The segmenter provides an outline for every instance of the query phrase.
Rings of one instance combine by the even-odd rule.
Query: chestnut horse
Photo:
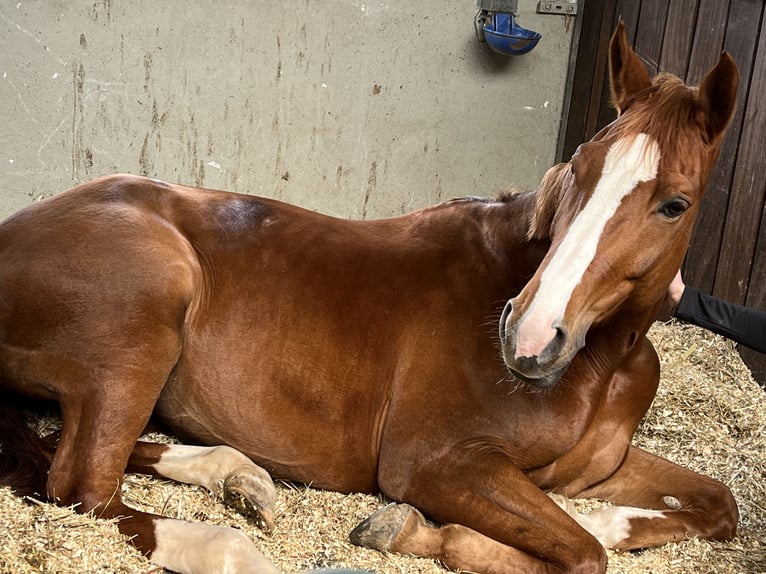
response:
[[[631,445],[632,435],[654,397],[659,378],[659,361],[646,333],[683,258],[704,189],[734,107],[739,72],[726,52],[696,89],[665,73],[651,79],[619,26],[609,48],[612,95],[619,117],[563,164],[551,168],[536,191],[487,200],[467,197],[392,219],[361,222],[331,218],[268,199],[186,187],[138,177],[114,176],[95,180],[20,211],[0,225],[0,380],[6,409],[12,394],[59,401],[63,424],[55,451],[25,433],[17,409],[1,419],[3,453],[18,463],[6,483],[26,475],[28,488],[103,517],[122,516],[118,527],[157,564],[179,572],[275,572],[274,568],[241,531],[161,517],[127,508],[119,497],[125,469],[205,485],[270,527],[275,496],[270,476],[340,491],[382,492],[394,502],[360,524],[350,536],[357,545],[436,558],[451,568],[488,573],[605,572],[607,547],[632,550],[690,537],[729,539],[736,533],[737,506],[727,487]],[[178,436],[199,446],[136,443],[153,414]],[[582,517],[545,493],[610,500],[612,505]]]

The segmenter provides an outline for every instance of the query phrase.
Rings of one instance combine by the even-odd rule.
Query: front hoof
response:
[[[256,526],[266,532],[270,532],[273,528],[274,518],[274,509],[276,497],[276,490],[270,477],[264,470],[262,474],[254,472],[251,467],[244,470],[232,472],[224,479],[222,496],[225,504],[231,507],[254,522]]]
[[[413,507],[407,504],[390,503],[361,522],[349,535],[350,540],[353,544],[382,551],[395,551],[395,542],[398,536],[426,525],[425,520],[422,514]]]

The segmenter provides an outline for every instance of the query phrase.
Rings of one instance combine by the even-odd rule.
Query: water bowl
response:
[[[483,37],[492,50],[505,55],[520,55],[528,53],[537,45],[542,36],[540,33],[526,29],[518,25],[513,14],[505,12],[493,12],[490,17],[485,20],[483,26]]]

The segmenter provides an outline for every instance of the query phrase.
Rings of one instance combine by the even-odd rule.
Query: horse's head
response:
[[[519,379],[543,388],[554,384],[584,343],[589,329],[614,317],[620,308],[650,314],[657,309],[674,274],[682,262],[708,176],[718,156],[723,133],[733,113],[738,81],[737,66],[726,52],[697,88],[687,87],[677,77],[663,73],[652,79],[628,43],[621,22],[610,43],[610,71],[613,102],[619,117],[587,143],[581,145],[568,163],[555,166],[546,174],[537,193],[536,206],[530,229],[530,237],[550,240],[550,248],[536,272],[519,295],[507,303],[499,325],[505,364]],[[625,334],[624,350],[634,344],[638,333]]]

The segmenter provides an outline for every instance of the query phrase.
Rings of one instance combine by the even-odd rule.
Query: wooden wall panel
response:
[[[609,3],[615,6],[609,15],[611,19],[603,21],[608,33],[606,49],[608,53],[608,40],[621,19],[625,25],[629,42],[634,45],[637,31],[637,24],[642,2],[638,0],[619,0]],[[595,123],[586,135],[585,139],[589,139],[594,135],[604,126],[612,122],[616,117],[616,111],[612,105],[609,81],[609,74],[605,73],[602,79],[601,97]]]
[[[699,5],[699,0],[671,0],[669,4],[663,42],[663,49],[660,59],[659,70],[670,72],[682,78],[686,78]]]
[[[611,96],[609,76],[609,45],[613,27],[609,25],[614,21],[614,11],[612,7],[612,2],[608,2],[602,13],[601,28],[599,35],[599,53],[595,63],[596,72],[590,100],[590,112],[587,119],[585,136],[582,141],[589,140],[602,126],[608,124],[611,119],[603,123],[599,121],[604,102],[608,105],[611,100]]]
[[[605,5],[611,3],[600,0],[590,0],[584,4],[582,12],[578,17],[582,18],[581,31],[573,80],[570,90],[570,105],[566,122],[566,130],[561,136],[558,161],[569,159],[579,144],[585,140],[586,127],[588,119],[592,87],[595,82],[601,82],[595,76],[604,74],[604,68],[598,70],[595,64],[601,49],[599,43],[602,17]],[[593,33],[596,29],[600,33]]]
[[[766,141],[766,117],[763,106],[766,83],[766,19],[761,23],[759,43],[754,41],[759,35],[758,23],[764,6],[760,3],[735,1],[732,6],[727,37],[727,48],[739,56],[738,61],[740,68],[745,74],[745,80],[753,62],[752,45],[758,46],[746,101],[740,98],[740,109],[744,108],[744,119],[724,230],[714,290],[716,295],[738,303],[744,303],[747,299],[750,274],[755,255],[755,249],[759,228],[766,184],[766,163],[764,159],[764,145]]]
[[[750,88],[750,99],[757,98],[760,103],[752,102],[752,109],[760,109],[760,112],[751,112],[748,104],[748,116],[745,121],[745,129],[748,138],[743,137],[744,146],[752,146],[752,153],[746,154],[742,159],[743,163],[751,160],[755,161],[755,165],[751,166],[752,182],[748,182],[750,187],[760,188],[762,196],[766,191],[766,163],[763,156],[766,149],[766,133],[763,104],[766,87],[766,13],[763,14],[759,45],[754,67],[753,77]],[[753,256],[753,263],[749,278],[745,305],[766,310],[766,200],[760,211],[760,223]],[[759,381],[766,381],[766,356],[744,348],[742,355]],[[750,126],[751,115],[757,115],[757,126]],[[757,158],[757,151],[761,151],[761,158]],[[756,207],[758,201],[753,201]]]
[[[726,23],[731,0],[700,0],[697,17],[697,25],[693,44],[691,48],[689,72],[685,80],[692,84],[697,84],[723,49],[726,27]]]
[[[733,136],[731,127],[722,146],[722,153],[716,166],[710,176],[704,202],[701,207],[684,268],[685,277],[688,282],[707,293],[712,293],[715,278],[726,211],[738,141],[738,136]],[[690,58],[686,81],[691,84],[698,84],[719,56],[724,44],[727,18],[730,2],[718,0],[701,0],[698,9],[696,30],[690,53]],[[742,107],[737,109],[739,116],[732,123],[732,127],[741,121]],[[740,102],[742,94],[747,92],[740,89]]]
[[[646,65],[651,77],[659,71],[659,63],[661,58],[664,34],[669,5],[668,0],[642,0],[636,32],[634,48]]]
[[[636,21],[640,1],[636,2],[632,12],[626,2],[619,0],[615,2],[608,2],[612,9],[606,8],[601,28],[608,33],[603,40],[605,53],[605,71],[601,78],[600,97],[594,112],[589,119],[588,130],[585,135],[584,139],[589,140],[604,126],[612,122],[616,117],[616,112],[611,103],[611,92],[608,65],[609,67],[608,49],[611,36],[619,21],[625,22],[631,43],[635,37],[635,26],[628,26],[628,21]]]

